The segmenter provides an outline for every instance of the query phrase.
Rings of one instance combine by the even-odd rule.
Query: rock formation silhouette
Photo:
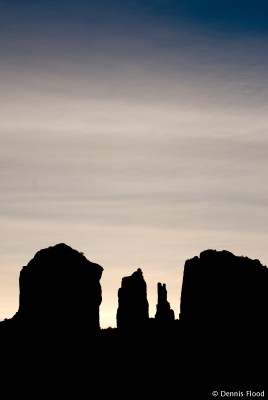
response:
[[[123,277],[118,291],[117,328],[100,329],[99,312],[102,297],[100,281],[103,269],[100,265],[88,261],[83,255],[65,244],[61,243],[39,251],[20,272],[20,302],[18,312],[11,319],[0,322],[1,370],[1,395],[7,389],[7,398],[15,397],[18,386],[21,394],[29,397],[30,391],[36,399],[36,386],[48,395],[83,397],[85,393],[94,392],[103,397],[126,395],[170,398],[176,396],[183,399],[212,398],[212,391],[227,390],[240,391],[246,385],[249,390],[263,390],[267,377],[267,372],[263,365],[268,356],[267,345],[267,291],[268,287],[267,268],[258,261],[243,257],[238,257],[227,251],[206,250],[196,257],[185,262],[183,282],[181,294],[180,319],[176,319],[168,301],[166,285],[158,282],[158,300],[155,318],[149,318],[149,307],[147,299],[147,286],[140,267],[131,276]]]
[[[231,252],[225,250],[219,251],[209,249],[200,253],[201,256],[190,259],[185,262],[183,280],[181,292],[180,315],[180,320],[183,321],[199,323],[210,325],[215,323],[224,325],[224,323],[229,322],[236,325],[250,321],[256,323],[261,323],[267,321],[268,301],[268,269],[257,260],[253,260],[246,257],[233,255]]]
[[[160,281],[157,285],[157,288],[158,300],[156,308],[157,308],[155,316],[156,321],[163,324],[168,323],[175,320],[175,315],[173,310],[171,309],[170,304],[167,300],[167,293],[166,284],[161,284]]]
[[[83,254],[62,243],[38,251],[28,265],[23,267],[20,273],[19,282],[20,291],[19,300],[19,308],[17,313],[14,317],[25,325],[38,326],[43,329],[50,326],[52,330],[70,330],[72,325],[76,329],[86,329],[87,332],[95,332],[100,329],[99,316],[99,309],[102,299],[102,294],[100,280],[102,275],[103,269],[100,265],[89,261]]]
[[[133,330],[138,330],[143,327],[148,323],[149,317],[149,306],[147,298],[147,286],[143,276],[142,270],[139,268],[130,276],[122,278],[121,286],[118,291],[118,307],[116,316],[117,324],[117,328],[121,330],[128,331]]]

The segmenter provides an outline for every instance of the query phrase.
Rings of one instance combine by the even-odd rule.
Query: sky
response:
[[[0,320],[14,316],[19,306],[19,272],[42,249],[62,242],[83,253],[87,259],[103,266],[100,323],[102,328],[116,327],[117,295],[122,279],[141,267],[146,284],[150,318],[155,316],[157,299],[157,282],[165,283],[171,307],[179,319],[180,295],[185,261],[206,249],[229,250],[234,254],[260,260],[263,265],[268,265],[267,242],[268,234],[268,157],[268,98],[268,4],[266,0],[127,0],[123,1],[51,0],[0,0],[0,293]]]

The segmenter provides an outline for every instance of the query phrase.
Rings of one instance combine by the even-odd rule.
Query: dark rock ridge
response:
[[[157,286],[158,302],[157,302],[155,318],[159,323],[168,323],[172,321],[174,321],[175,318],[174,311],[171,309],[170,304],[167,300],[167,293],[166,284],[164,284],[158,283]]]
[[[122,278],[121,286],[118,291],[118,307],[116,316],[117,324],[117,328],[123,330],[139,329],[145,326],[149,319],[149,307],[147,297],[147,286],[143,276],[142,270],[139,268],[130,276]]]
[[[1,378],[1,393],[3,398],[13,398],[18,394],[36,399],[36,387],[42,388],[42,394],[48,396],[59,393],[59,397],[82,397],[87,393],[98,393],[102,397],[107,396],[126,397],[126,393],[138,398],[143,394],[150,398],[155,397],[187,399],[210,399],[214,390],[220,390],[236,392],[245,390],[263,391],[267,376],[264,360],[268,359],[267,342],[268,332],[267,325],[267,269],[257,260],[251,260],[245,257],[237,257],[227,251],[207,250],[185,263],[181,301],[180,320],[167,321],[173,315],[167,300],[166,284],[158,284],[158,304],[155,318],[149,318],[146,284],[141,269],[122,279],[121,287],[118,292],[117,328],[99,329],[99,307],[101,303],[101,293],[100,280],[103,269],[97,264],[91,263],[80,253],[63,244],[39,251],[20,274],[20,307],[13,319],[0,322]],[[94,338],[88,334],[87,326],[98,331]],[[236,325],[243,318],[247,320],[246,324]],[[41,325],[41,329],[35,330],[36,325]],[[51,335],[47,335],[47,329],[51,330]],[[3,392],[7,386],[7,397]]]
[[[202,324],[221,323],[223,327],[226,322],[230,321],[234,324],[237,324],[248,321],[259,323],[267,321],[268,301],[268,268],[260,263],[259,260],[253,260],[246,257],[233,255],[230,251],[225,251],[207,250],[200,253],[200,256],[190,259],[185,262],[183,280],[181,293],[180,316],[180,321],[197,322],[202,322]]]
[[[100,329],[99,316],[99,309],[102,299],[102,292],[100,282],[103,270],[101,266],[86,259],[84,255],[63,243],[38,251],[28,265],[23,267],[20,273],[19,281],[20,291],[18,313],[13,317],[27,324],[41,325],[46,326],[50,325],[53,329],[61,327],[68,330],[68,325],[71,326],[71,321],[77,328],[82,326],[88,330],[95,331]]]

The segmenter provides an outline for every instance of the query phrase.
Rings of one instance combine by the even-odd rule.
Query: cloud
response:
[[[157,97],[152,102],[146,96],[137,97],[127,96],[123,99],[111,91],[118,77],[109,85],[108,78],[104,76],[107,93],[112,92],[110,97],[93,97],[91,90],[96,91],[99,83],[90,78],[90,90],[81,90],[85,76],[72,78],[65,75],[59,80],[49,73],[38,77],[27,73],[24,81],[9,83],[1,95],[2,105],[1,112],[1,192],[3,197],[2,210],[5,216],[26,215],[31,218],[41,214],[45,218],[82,218],[86,216],[100,222],[141,224],[168,226],[192,226],[186,215],[194,216],[192,222],[204,226],[211,210],[220,224],[232,224],[234,212],[228,210],[231,204],[237,212],[237,220],[250,220],[249,207],[262,207],[265,203],[267,195],[264,189],[267,172],[266,152],[267,144],[264,133],[267,129],[266,114],[262,106],[262,99],[255,96],[256,104],[240,102],[233,108],[234,99],[232,91],[229,98],[224,91],[225,80],[218,83],[223,90],[219,95],[210,85],[201,81],[198,87],[206,90],[204,98],[202,91],[194,97],[189,97],[197,88],[187,75],[182,85],[188,93],[187,102],[181,92],[173,103]],[[221,210],[225,203],[230,218]],[[129,81],[128,91],[132,90],[133,81]],[[258,217],[254,226],[261,224]],[[170,86],[164,86],[168,94]],[[141,83],[145,78],[141,72]],[[244,205],[237,210],[237,204]],[[222,107],[223,98],[226,106]]]

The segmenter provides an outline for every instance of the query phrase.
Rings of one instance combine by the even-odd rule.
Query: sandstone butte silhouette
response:
[[[173,391],[186,386],[189,399],[195,390],[200,394],[201,384],[209,391],[209,385],[234,384],[263,385],[267,375],[262,362],[267,356],[268,269],[257,260],[234,255],[228,251],[207,250],[185,262],[181,295],[179,319],[175,319],[174,314],[167,299],[166,283],[157,283],[158,300],[154,319],[149,317],[147,294],[147,286],[140,267],[131,276],[123,277],[118,293],[118,308],[116,314],[117,328],[101,329],[99,319],[102,291],[100,282],[103,271],[103,267],[86,259],[85,255],[63,243],[37,251],[33,259],[21,269],[19,280],[20,295],[18,311],[13,317],[0,322],[0,334],[3,365],[13,359],[13,375],[16,368],[19,376],[23,375],[20,366],[26,359],[31,366],[30,373],[44,386],[45,374],[34,374],[47,364],[57,377],[57,383],[60,390],[58,369],[64,371],[65,387],[67,378],[72,382],[79,377],[78,387],[85,389],[89,385],[101,385],[100,376],[107,381],[113,378],[110,383],[118,392],[118,380],[129,386],[131,395],[146,388],[147,392],[166,395],[168,391]],[[153,382],[149,379],[148,374],[153,377]],[[90,373],[84,366],[89,366]],[[190,386],[185,385],[190,380]]]

